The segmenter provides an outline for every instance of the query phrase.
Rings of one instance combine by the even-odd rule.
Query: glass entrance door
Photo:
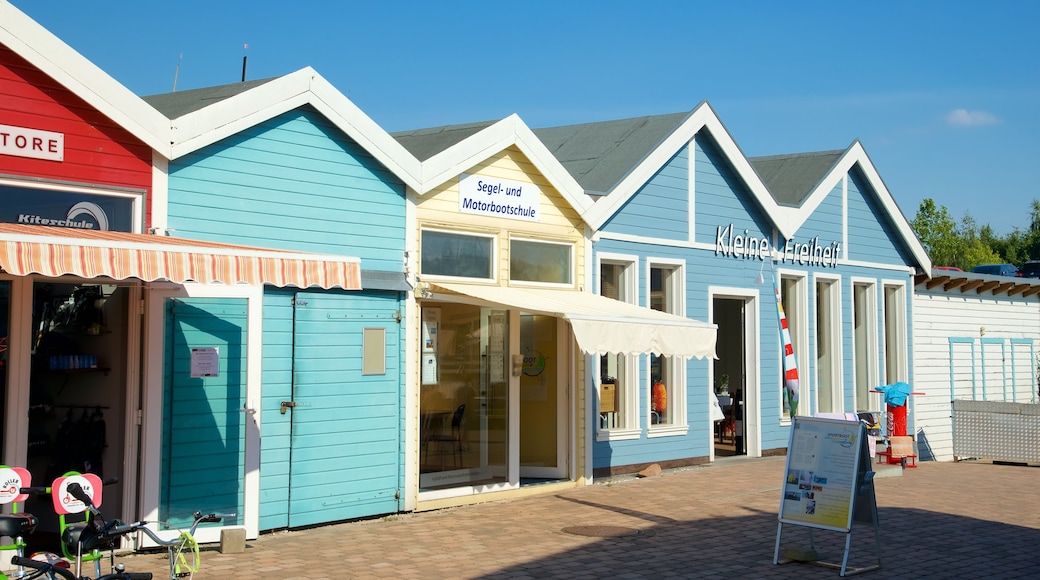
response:
[[[520,480],[557,479],[566,477],[566,439],[565,420],[567,407],[565,386],[568,369],[566,351],[561,349],[563,342],[560,338],[562,323],[555,317],[540,315],[520,314],[520,350],[523,357],[523,364],[520,381]]]
[[[420,397],[420,491],[429,491],[466,486],[497,486],[508,483],[509,431],[509,334],[508,311],[455,303],[429,303],[422,308],[422,331]]]

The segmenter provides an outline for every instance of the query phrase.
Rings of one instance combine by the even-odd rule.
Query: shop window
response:
[[[805,276],[781,276],[781,299],[786,318],[799,375],[799,413],[804,414],[809,413],[806,396],[806,387],[808,383],[808,377],[809,363],[806,330],[808,326],[805,304],[806,280]],[[781,419],[790,419],[790,403],[784,395],[785,389],[785,381],[783,373],[784,355],[782,349],[779,353],[779,384],[777,392],[781,399]]]
[[[878,385],[877,378],[878,338],[877,331],[876,286],[872,283],[853,283],[853,314],[854,318],[853,331],[854,368],[853,372],[855,392],[855,411],[860,412],[877,411],[878,397],[870,392]]]
[[[902,285],[884,285],[884,311],[885,363],[885,385],[907,380],[908,373],[907,364],[907,316],[906,286]]]
[[[841,373],[840,312],[840,288],[837,280],[818,278],[815,283],[816,297],[816,363],[817,411],[828,413],[843,412]]]
[[[511,281],[537,282],[559,284],[572,284],[573,245],[566,244],[516,239],[511,239],[510,244],[510,272],[509,276]]]
[[[649,421],[652,429],[673,426],[681,426],[685,424],[685,377],[683,359],[679,357],[650,355],[648,399]],[[651,264],[649,272],[650,300],[650,308],[660,311],[684,316],[681,266],[675,265]]]
[[[637,367],[634,356],[616,353],[599,355],[599,407],[600,417],[599,430],[601,439],[623,438],[629,435],[638,436],[638,383],[636,375]],[[599,293],[603,296],[625,302],[633,302],[636,296],[635,285],[635,260],[621,259],[615,261],[601,261],[599,269]]]
[[[423,230],[421,236],[421,273],[425,275],[434,275],[484,279],[494,279],[493,259],[494,253],[494,237],[430,230]]]

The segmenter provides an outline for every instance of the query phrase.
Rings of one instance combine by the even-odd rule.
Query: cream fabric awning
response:
[[[580,349],[589,354],[619,353],[626,354],[653,354],[684,357],[715,358],[717,325],[661,312],[597,295],[578,291],[536,288],[524,288],[436,282],[433,287],[484,301],[529,312],[555,316],[568,320]]]
[[[355,257],[301,253],[142,234],[17,224],[0,224],[0,269],[14,275],[39,274],[54,277],[68,274],[86,278],[107,277],[119,280],[133,278],[149,281],[166,280],[177,283],[188,282],[238,284],[333,288],[337,287],[349,290],[361,289],[360,260]]]

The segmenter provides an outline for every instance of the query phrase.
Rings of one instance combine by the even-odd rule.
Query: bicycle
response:
[[[55,579],[59,577],[69,580],[92,580],[88,577],[77,577],[71,570],[51,562],[36,560],[22,556],[14,556],[11,563],[25,569],[35,570],[24,576],[19,580],[33,580],[38,578]],[[152,580],[153,576],[151,572],[128,572],[118,569],[111,573],[100,576],[93,580]]]
[[[155,543],[167,549],[170,569],[169,580],[191,580],[199,568],[200,557],[198,544],[194,537],[194,533],[199,525],[203,523],[217,523],[226,518],[235,517],[235,513],[216,513],[204,514],[198,510],[192,513],[193,521],[188,532],[182,531],[177,537],[171,540],[164,540],[143,521],[133,523],[127,526],[140,531],[150,538]]]
[[[117,519],[105,522],[100,513],[94,506],[91,498],[78,483],[73,482],[67,486],[67,492],[77,500],[83,503],[94,517],[95,525],[85,529],[78,538],[79,550],[95,550],[104,546],[111,551],[114,547],[113,539],[139,531],[142,532],[157,544],[166,548],[168,552],[170,571],[170,580],[191,579],[198,570],[200,561],[198,544],[194,537],[197,527],[203,523],[217,523],[226,518],[235,517],[234,513],[223,514],[213,513],[207,514],[197,511],[192,514],[193,522],[188,532],[182,532],[173,540],[164,540],[143,521],[126,524]],[[79,570],[79,563],[77,559],[77,574]]]

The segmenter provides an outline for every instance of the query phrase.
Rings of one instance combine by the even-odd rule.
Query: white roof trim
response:
[[[511,146],[517,146],[537,169],[581,216],[591,207],[591,202],[580,185],[517,114],[512,114],[422,162],[422,187],[415,189],[420,196],[464,173],[475,165]]]
[[[721,149],[758,202],[769,216],[774,217],[780,213],[780,209],[759,176],[708,103],[702,101],[673,133],[666,138],[663,143],[627,174],[623,180],[606,196],[593,205],[586,218],[594,230],[598,230],[672,157],[691,142],[697,133],[706,128],[715,139]],[[780,220],[774,220],[776,226],[782,235],[793,236],[793,230],[788,230]]]
[[[162,150],[167,144],[168,122],[166,118],[143,100],[51,33],[5,0],[0,0],[0,43],[6,46],[42,72],[63,86],[138,139],[156,150]]]
[[[310,66],[273,80],[173,120],[173,136],[169,158],[174,159],[239,133],[268,119],[307,104],[312,106],[402,180],[408,186],[416,190],[419,186],[420,165],[418,160],[344,95],[336,89]]]
[[[926,251],[914,232],[911,225],[896,203],[860,142],[856,139],[812,191],[803,204],[796,208],[784,208],[789,213],[788,218],[795,230],[800,228],[827,196],[857,164],[864,174],[868,184],[874,192],[911,253],[918,262],[923,272],[930,272],[931,263]]]
[[[925,271],[930,271],[931,264],[926,252],[860,143],[855,141],[799,207],[784,206],[777,203],[760,177],[708,103],[703,101],[664,142],[626,175],[624,179],[606,196],[591,206],[585,217],[593,230],[599,230],[673,156],[692,141],[696,134],[705,128],[711,134],[726,157],[781,236],[791,239],[829,193],[854,165],[858,164],[910,251]]]

